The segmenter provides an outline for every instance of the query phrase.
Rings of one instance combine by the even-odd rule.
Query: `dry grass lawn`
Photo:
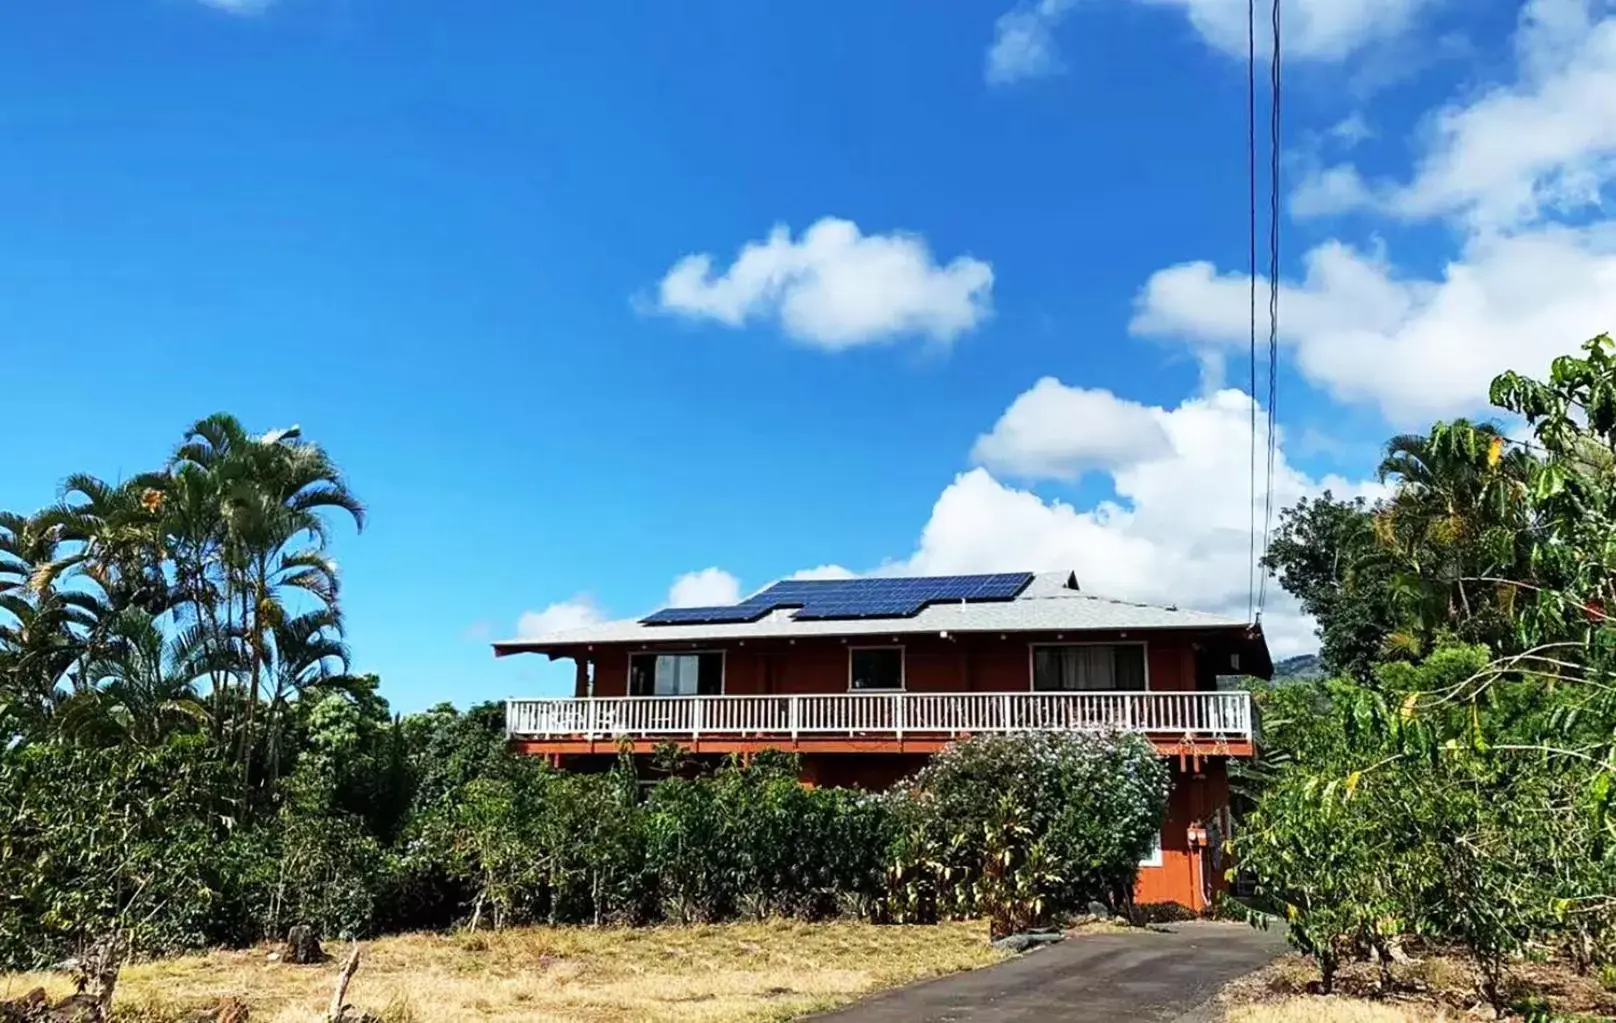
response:
[[[1443,1010],[1430,1011],[1408,1007],[1380,1004],[1353,998],[1294,997],[1286,1000],[1265,1004],[1237,1006],[1228,1011],[1227,1023],[1429,1023],[1433,1021],[1458,1020],[1459,1016],[1446,1014]]]
[[[1337,993],[1325,997],[1311,993],[1319,973],[1312,960],[1295,954],[1282,957],[1265,968],[1228,984],[1219,995],[1227,1023],[1451,1023],[1492,1018],[1492,1011],[1480,1002],[1472,966],[1466,961],[1426,947],[1414,961],[1392,966],[1392,989],[1380,991],[1378,966],[1363,962],[1344,963],[1337,981]],[[1604,991],[1596,978],[1576,975],[1565,963],[1511,963],[1508,976],[1512,1000],[1527,999],[1547,1005],[1558,1021],[1616,1020],[1616,993]]]
[[[1003,957],[987,945],[985,923],[906,927],[845,923],[761,923],[633,929],[523,928],[496,933],[403,935],[366,942],[348,1001],[393,1023],[411,1023],[664,1020],[695,1021],[783,1020],[843,1004],[871,991],[996,962]],[[119,980],[117,1018],[144,1022],[182,1019],[231,995],[249,1002],[253,1023],[316,1023],[322,1019],[340,963],[301,967],[269,961],[266,949],[212,953],[129,965]],[[16,997],[38,985],[57,997],[72,990],[66,977],[52,974],[0,975],[0,999]],[[339,961],[347,950],[331,944],[326,950]]]

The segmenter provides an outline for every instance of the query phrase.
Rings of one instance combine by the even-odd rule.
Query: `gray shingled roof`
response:
[[[637,620],[620,620],[534,637],[507,640],[494,643],[496,654],[549,650],[593,644],[825,636],[886,635],[947,632],[1057,631],[1245,628],[1245,620],[1177,608],[1128,602],[1089,595],[1071,587],[1071,572],[1039,573],[1020,595],[1009,601],[933,604],[906,618],[821,620],[796,621],[793,608],[779,608],[753,622],[674,625],[646,625]]]

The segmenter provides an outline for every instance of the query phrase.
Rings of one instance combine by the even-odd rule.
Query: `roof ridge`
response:
[[[1092,593],[1075,591],[1062,591],[1053,593],[1031,594],[1016,598],[1018,600],[1061,600],[1080,599],[1122,606],[1155,609],[1184,613],[1211,614],[1193,608],[1187,609],[1176,603],[1164,604],[1129,600]]]

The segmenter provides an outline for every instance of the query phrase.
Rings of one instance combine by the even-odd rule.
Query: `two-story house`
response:
[[[1269,676],[1272,664],[1261,630],[1245,622],[1186,610],[1105,599],[1082,592],[1072,573],[780,581],[734,606],[666,609],[644,618],[495,643],[495,654],[538,653],[575,662],[575,690],[570,698],[508,701],[507,726],[513,748],[570,769],[600,769],[627,743],[638,755],[674,739],[695,755],[749,754],[772,746],[799,754],[804,783],[885,788],[919,768],[927,756],[954,739],[981,733],[1038,730],[1123,730],[1145,734],[1171,765],[1174,786],[1159,848],[1141,865],[1137,899],[1203,909],[1221,881],[1220,839],[1230,833],[1227,764],[1254,753],[1255,723],[1249,693],[1218,689],[1219,675]]]

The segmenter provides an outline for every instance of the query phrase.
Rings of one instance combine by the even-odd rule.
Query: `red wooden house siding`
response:
[[[997,636],[968,635],[949,640],[930,635],[889,637],[827,638],[700,643],[649,646],[632,652],[724,651],[724,694],[731,695],[840,693],[849,690],[849,647],[902,646],[905,654],[905,690],[913,692],[981,692],[1026,691],[1031,688],[1031,649],[1034,644],[1064,642],[1099,643],[1142,642],[1124,633],[1086,633],[1079,637],[1032,634]],[[1151,691],[1188,691],[1212,685],[1197,686],[1195,652],[1190,639],[1161,635],[1147,641],[1147,678]],[[594,697],[626,696],[630,650],[613,648],[579,654],[593,665]],[[573,695],[590,696],[581,677]]]

